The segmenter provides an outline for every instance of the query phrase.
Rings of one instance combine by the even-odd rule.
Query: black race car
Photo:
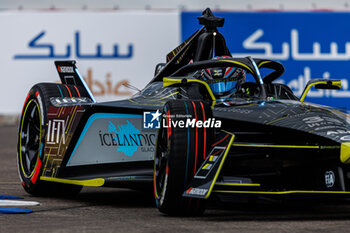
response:
[[[312,86],[322,89],[340,89],[340,80],[310,80],[300,98],[296,97],[288,86],[272,82],[283,74],[284,68],[279,62],[248,57],[244,58],[232,58],[222,35],[216,28],[223,26],[224,18],[215,17],[208,8],[198,19],[203,26],[184,42],[167,55],[167,63],[157,65],[154,77],[146,87],[130,99],[101,103],[97,103],[75,65],[74,61],[55,61],[62,84],[42,83],[35,85],[29,92],[22,111],[18,137],[18,167],[24,190],[33,195],[55,194],[60,195],[70,195],[78,193],[83,186],[110,186],[139,188],[153,184],[156,203],[161,212],[169,214],[200,214],[204,211],[206,199],[215,194],[286,196],[301,195],[312,197],[316,195],[346,197],[350,194],[350,130],[347,114],[340,110],[304,102],[306,95]],[[214,93],[211,87],[216,83],[228,83],[235,79],[203,79],[203,72],[230,67],[240,71],[246,76],[235,91],[225,96]]]

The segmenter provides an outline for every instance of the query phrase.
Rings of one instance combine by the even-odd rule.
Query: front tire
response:
[[[157,206],[160,212],[170,215],[202,215],[205,209],[205,199],[185,198],[181,196],[186,189],[197,170],[203,162],[208,151],[214,136],[214,130],[211,128],[201,128],[179,127],[169,126],[171,120],[180,122],[189,120],[204,121],[212,117],[212,111],[208,105],[203,102],[198,101],[178,100],[173,100],[166,103],[163,112],[162,124],[164,119],[168,127],[162,126],[158,133],[155,156],[154,171],[154,189]]]
[[[39,180],[43,170],[43,161],[44,157],[43,153],[45,142],[45,134],[48,117],[49,102],[51,97],[68,97],[89,96],[83,88],[77,86],[49,83],[41,83],[32,87],[28,94],[23,107],[19,127],[17,153],[18,169],[22,185],[29,194],[41,196],[44,195],[52,195],[69,196],[78,194],[82,188],[82,186],[78,186],[54,183],[47,182]]]

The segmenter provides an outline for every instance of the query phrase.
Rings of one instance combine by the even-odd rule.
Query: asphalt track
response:
[[[245,203],[221,204],[212,200],[204,216],[187,218],[163,216],[155,207],[152,193],[123,189],[101,188],[84,188],[76,198],[70,199],[64,199],[48,197],[32,197],[23,190],[19,182],[16,164],[16,137],[17,127],[12,126],[0,127],[0,194],[22,196],[25,201],[38,201],[42,205],[31,207],[35,211],[30,214],[0,214],[0,233],[15,232],[80,232],[203,232],[319,232],[349,232],[350,226],[350,202],[345,203],[319,204],[315,205],[303,204],[266,203],[254,204]]]

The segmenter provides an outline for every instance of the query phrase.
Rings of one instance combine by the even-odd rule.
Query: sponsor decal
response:
[[[304,118],[302,121],[307,124],[307,126],[311,128],[316,127],[320,127],[332,125],[342,125],[342,123],[340,120],[333,118],[322,116],[324,117],[314,116],[316,117],[312,117]]]
[[[331,131],[327,131],[327,135],[332,135],[345,134],[349,134],[350,132],[350,130],[335,130]]]
[[[99,133],[100,145],[106,147],[116,147],[116,151],[121,152],[128,156],[133,156],[136,151],[140,148],[141,152],[154,152],[155,145],[156,141],[156,133],[141,133],[139,129],[134,126],[131,121],[127,120],[125,124],[116,125],[109,121],[108,126],[108,133],[103,133],[100,130]]]
[[[51,97],[50,100],[51,104],[56,107],[68,106],[75,105],[82,105],[91,104],[93,103],[91,99],[87,97],[77,97],[73,98],[67,97]]]
[[[66,125],[64,120],[54,119],[49,121],[48,123],[47,144],[59,144],[61,141],[64,145],[66,140],[65,135]]]
[[[160,118],[162,114],[161,114],[158,109],[156,112],[144,112],[143,115],[143,127],[146,129],[159,129],[161,125],[160,122]]]
[[[43,52],[42,54],[38,54],[34,52],[31,54],[16,54],[13,59],[63,59],[63,58],[67,59],[74,56],[79,59],[130,59],[133,57],[133,53],[134,47],[132,43],[128,44],[126,53],[122,53],[118,50],[120,46],[116,43],[113,45],[113,53],[102,52],[102,44],[97,42],[96,46],[95,53],[84,52],[81,47],[81,34],[78,30],[74,34],[74,43],[67,43],[65,52],[57,52],[55,44],[52,42],[42,42],[41,38],[45,37],[46,31],[41,31],[31,39],[28,43],[28,49],[37,49]],[[61,67],[60,72],[65,73],[73,73],[69,67]]]
[[[188,194],[196,195],[205,196],[208,191],[207,189],[195,188],[190,187],[186,192]]]
[[[130,96],[134,93],[126,88],[130,85],[130,81],[125,79],[119,80],[121,81],[114,82],[116,78],[113,78],[111,73],[110,72],[106,73],[105,78],[103,81],[94,79],[93,76],[93,72],[92,68],[88,68],[87,70],[87,74],[83,77],[88,87],[91,91],[93,95],[94,96],[98,97],[107,96]],[[75,78],[72,76],[65,76],[65,79],[70,78]],[[58,84],[61,80],[55,80]]]
[[[130,84],[129,80],[124,79],[119,81],[115,82],[116,77],[112,77],[112,74],[108,72],[105,76],[105,80],[104,81],[100,81],[93,78],[93,72],[91,68],[88,68],[87,73],[87,75],[84,75],[84,79],[86,82],[89,88],[92,92],[94,96],[104,96],[108,95],[123,96],[129,96],[133,94],[130,90],[126,89],[125,87]]]
[[[72,66],[58,66],[58,71],[61,73],[74,73],[74,70]]]
[[[236,113],[245,114],[249,114],[253,111],[251,110],[249,110],[237,108],[236,107],[234,108],[219,107],[215,107],[214,110],[217,111],[231,112]],[[228,102],[229,105],[227,106],[231,106],[232,105]]]
[[[348,135],[341,137],[340,140],[343,141],[350,141],[350,135]]]
[[[335,180],[335,175],[333,171],[326,171],[325,174],[325,183],[327,188],[330,188],[334,186]]]

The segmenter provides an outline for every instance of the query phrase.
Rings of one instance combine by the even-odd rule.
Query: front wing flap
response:
[[[188,187],[183,194],[184,197],[192,197],[196,198],[207,199],[210,195],[220,172],[229,151],[234,139],[235,135],[226,133],[224,137],[212,145],[211,150],[205,161],[204,161],[191,181]]]

